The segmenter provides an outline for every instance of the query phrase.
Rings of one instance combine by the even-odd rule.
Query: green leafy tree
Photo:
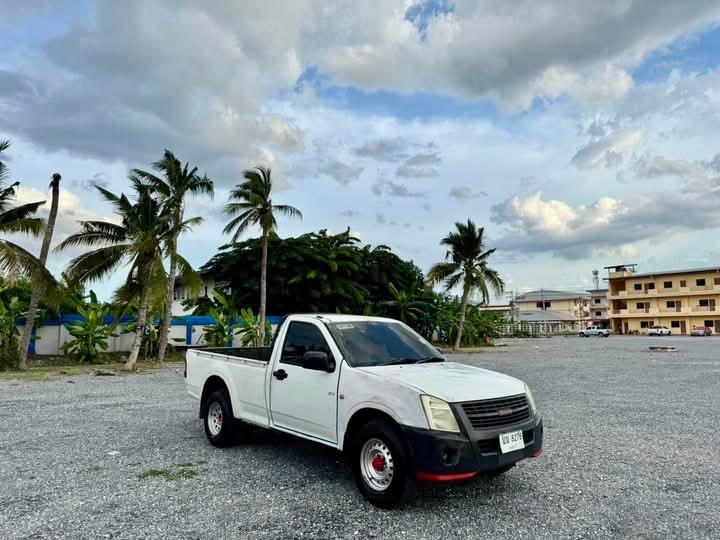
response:
[[[182,164],[171,151],[166,149],[162,158],[151,166],[159,175],[138,169],[132,170],[132,175],[140,182],[147,184],[159,199],[162,205],[162,212],[169,216],[169,222],[176,234],[167,235],[165,248],[169,258],[169,266],[164,303],[164,309],[158,339],[157,358],[160,363],[164,360],[167,347],[172,314],[173,293],[179,265],[184,277],[183,282],[187,285],[192,281],[199,281],[196,277],[188,278],[193,274],[191,266],[178,254],[177,244],[179,235],[182,230],[179,226],[184,220],[185,202],[186,196],[205,195],[213,196],[214,192],[214,184],[207,176],[198,174],[198,167],[190,168],[188,163]],[[203,218],[195,218],[194,223],[200,223]]]
[[[268,298],[273,314],[280,315],[299,312],[378,313],[380,302],[390,299],[387,283],[391,282],[401,291],[412,289],[415,283],[424,281],[421,272],[411,261],[404,261],[384,246],[373,247],[364,245],[347,230],[337,234],[329,234],[324,230],[294,237],[280,238],[275,235],[269,236],[269,247],[272,254],[271,269],[267,274]],[[211,276],[219,283],[227,284],[235,306],[248,306],[255,311],[258,306],[259,284],[255,278],[261,267],[260,239],[251,239],[222,247],[220,252],[200,269]],[[209,313],[208,299],[200,298],[184,305],[189,308],[195,306],[197,315]]]
[[[104,323],[105,316],[109,313],[108,305],[98,301],[94,292],[90,291],[88,301],[76,306],[77,312],[82,316],[83,320],[66,324],[65,327],[73,339],[63,344],[63,351],[82,362],[91,363],[97,360],[100,354],[108,349],[108,339],[113,336],[112,328]]]
[[[476,226],[469,218],[467,223],[456,222],[456,231],[451,232],[441,241],[441,245],[448,247],[445,262],[438,263],[432,267],[428,275],[428,280],[432,283],[443,283],[447,292],[457,286],[461,287],[462,291],[457,333],[453,349],[455,350],[460,347],[470,294],[475,290],[480,291],[484,304],[490,300],[490,290],[497,295],[503,294],[504,283],[497,272],[488,266],[488,259],[494,253],[496,249],[486,249],[483,240],[484,228]]]
[[[137,327],[128,359],[124,367],[129,370],[134,369],[139,355],[154,281],[166,279],[163,263],[163,248],[169,236],[192,225],[186,221],[171,227],[167,216],[162,213],[159,202],[153,197],[150,189],[135,183],[135,197],[132,201],[125,194],[117,195],[103,188],[95,186],[103,197],[112,204],[121,223],[102,221],[82,221],[80,231],[71,235],[58,246],[58,250],[81,246],[93,249],[74,258],[68,266],[67,274],[71,283],[85,283],[102,279],[121,266],[129,267],[125,282],[119,295],[126,302],[136,294],[139,298],[137,317]]]
[[[269,236],[277,229],[276,214],[292,217],[302,218],[302,214],[297,208],[287,205],[275,205],[272,201],[272,188],[271,169],[259,166],[245,171],[243,175],[245,181],[237,185],[231,192],[224,212],[233,219],[225,226],[224,233],[233,233],[232,242],[236,242],[241,234],[253,225],[259,226],[261,230],[260,296],[259,313],[259,332],[265,327],[267,296],[267,269]],[[260,344],[264,345],[264,335],[260,334]]]

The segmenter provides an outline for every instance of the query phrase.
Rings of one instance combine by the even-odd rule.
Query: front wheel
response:
[[[399,430],[389,421],[379,419],[371,420],[361,427],[353,439],[350,458],[357,487],[364,497],[375,506],[388,509],[399,506],[413,497],[415,492],[414,468]]]
[[[579,337],[586,337],[586,334],[584,332],[580,332],[582,333],[579,333]]]

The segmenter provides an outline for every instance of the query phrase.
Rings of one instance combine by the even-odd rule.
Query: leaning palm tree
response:
[[[162,205],[162,212],[169,216],[170,226],[176,231],[176,235],[168,235],[165,248],[169,259],[169,266],[163,310],[164,310],[158,338],[157,360],[161,363],[164,359],[167,346],[172,315],[173,295],[179,261],[179,257],[177,247],[178,237],[181,231],[177,226],[184,221],[185,199],[187,195],[205,194],[212,197],[214,193],[214,184],[207,176],[198,174],[197,166],[191,169],[187,163],[183,166],[171,151],[166,149],[162,159],[152,164],[152,168],[160,174],[160,176],[138,169],[132,170],[132,176],[139,182],[146,184],[155,193]],[[194,222],[199,223],[202,218],[196,218]]]
[[[224,229],[224,233],[233,233],[232,242],[236,242],[241,234],[253,225],[259,225],[261,229],[261,251],[260,303],[258,318],[258,327],[261,331],[265,328],[266,310],[266,294],[268,241],[269,235],[277,229],[276,212],[285,216],[302,218],[302,214],[297,208],[287,205],[273,205],[271,198],[272,192],[271,168],[259,166],[243,172],[245,181],[239,184],[230,192],[229,201],[225,207],[225,213],[232,218]],[[264,346],[264,335],[259,335],[260,346]]]
[[[141,348],[153,284],[159,277],[164,279],[163,248],[169,237],[190,226],[192,222],[183,222],[171,228],[168,216],[162,214],[159,202],[154,198],[150,189],[135,183],[136,197],[131,201],[125,194],[117,195],[99,186],[95,186],[104,198],[111,203],[120,219],[120,223],[104,221],[82,221],[80,231],[69,236],[55,250],[63,250],[71,247],[84,246],[93,249],[76,257],[70,262],[66,272],[70,283],[85,283],[103,279],[118,267],[126,264],[129,268],[125,283],[121,288],[124,292],[123,297],[129,301],[131,295],[139,297],[136,330],[130,353],[124,368],[130,370],[134,369]]]
[[[441,245],[447,246],[446,261],[434,265],[428,275],[428,281],[435,284],[444,283],[447,292],[457,286],[462,285],[461,307],[456,338],[453,349],[457,350],[460,346],[469,298],[472,291],[479,290],[484,303],[488,303],[491,289],[497,296],[503,293],[504,283],[497,272],[488,266],[488,258],[494,253],[495,249],[485,249],[483,240],[484,228],[476,226],[469,218],[467,223],[456,222],[456,231],[451,232],[441,241]]]
[[[19,369],[26,369],[28,352],[29,347],[40,301],[44,293],[43,281],[41,276],[36,276],[32,283],[32,291],[20,345],[19,355]],[[61,178],[61,174],[55,173],[52,177],[50,185],[52,193],[51,207],[44,233],[40,253],[39,262],[42,267],[46,267],[47,259],[53,234],[58,211],[59,199],[59,185]]]

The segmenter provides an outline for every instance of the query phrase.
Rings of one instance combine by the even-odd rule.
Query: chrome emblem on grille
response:
[[[498,409],[497,411],[497,415],[500,416],[507,416],[512,414],[513,412],[514,411],[510,408],[506,408],[502,409]]]

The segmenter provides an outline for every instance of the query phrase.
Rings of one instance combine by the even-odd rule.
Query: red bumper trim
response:
[[[542,448],[538,450],[531,455],[532,458],[538,458],[544,455],[544,448],[543,450]]]
[[[464,480],[474,477],[478,474],[476,471],[464,473],[448,474],[439,474],[423,472],[416,472],[416,477],[419,481],[436,482],[448,482]]]

